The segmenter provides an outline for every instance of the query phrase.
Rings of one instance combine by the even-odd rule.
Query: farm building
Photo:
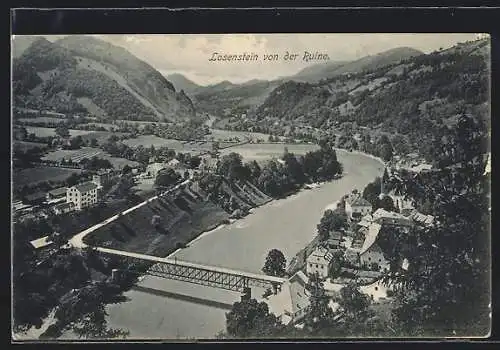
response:
[[[68,188],[67,193],[67,203],[73,203],[76,210],[80,210],[83,208],[88,207],[98,202],[98,197],[97,190],[98,186],[92,182],[85,182],[72,187]]]

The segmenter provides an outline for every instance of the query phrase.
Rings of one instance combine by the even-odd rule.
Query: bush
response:
[[[188,246],[184,243],[182,242],[178,242],[175,244],[175,248],[178,249],[183,249],[187,247]]]

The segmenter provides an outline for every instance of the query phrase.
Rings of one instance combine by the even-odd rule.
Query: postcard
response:
[[[486,34],[336,33],[312,34],[113,34],[12,36],[12,306],[12,337],[14,341],[105,340],[239,340],[332,338],[428,338],[489,337],[491,326],[490,168],[490,37]]]

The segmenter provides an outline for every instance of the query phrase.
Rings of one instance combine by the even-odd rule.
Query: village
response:
[[[346,225],[330,231],[326,237],[316,236],[313,241],[293,258],[286,271],[289,278],[278,294],[265,293],[263,297],[272,312],[285,324],[292,324],[299,328],[303,327],[303,319],[307,312],[310,302],[307,286],[310,278],[314,275],[322,282],[325,292],[330,298],[329,306],[335,311],[339,306],[336,301],[342,288],[349,284],[359,287],[360,292],[366,294],[375,305],[389,302],[394,292],[381,281],[384,273],[389,271],[391,262],[390,249],[391,236],[408,233],[414,225],[430,226],[434,224],[434,216],[424,215],[415,209],[412,202],[394,191],[383,187],[389,170],[381,180],[379,199],[390,198],[394,204],[394,210],[387,210],[383,208],[374,209],[371,203],[367,201],[357,189],[344,196],[341,201],[332,204],[333,210],[329,209],[331,215],[345,216]],[[407,270],[411,262],[406,257],[397,262],[400,269]]]

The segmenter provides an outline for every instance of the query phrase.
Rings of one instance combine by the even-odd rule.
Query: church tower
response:
[[[385,187],[385,182],[388,178],[388,175],[387,168],[384,168],[384,171],[381,179],[380,192],[379,199],[382,199],[387,195]]]

